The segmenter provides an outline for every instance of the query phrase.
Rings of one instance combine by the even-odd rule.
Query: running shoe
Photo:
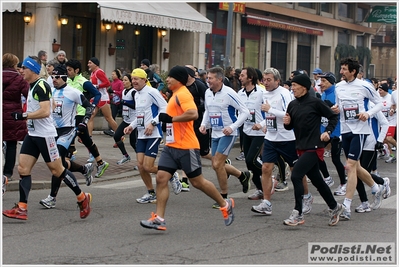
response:
[[[334,195],[341,196],[345,196],[346,194],[346,189],[347,185],[346,183],[344,184],[340,184],[336,190],[335,189]]]
[[[326,150],[323,155],[325,157],[331,157],[331,151],[327,150]]]
[[[49,195],[48,196],[48,197],[39,201],[39,205],[40,204],[48,209],[55,208],[56,204],[56,198]]]
[[[6,191],[6,187],[8,183],[8,179],[7,176],[3,175],[2,191],[3,196]]]
[[[162,220],[162,222],[154,212],[151,213],[151,218],[147,220],[143,220],[139,223],[142,227],[152,229],[165,231],[166,229],[166,224],[165,220]]]
[[[382,195],[383,199],[385,199],[389,197],[391,193],[390,183],[390,179],[387,177],[385,177],[384,179],[383,177],[384,183],[383,187],[384,186],[385,187],[384,191]]]
[[[279,182],[275,188],[275,191],[279,192],[286,191],[288,190],[288,186],[287,182]]]
[[[4,157],[6,154],[7,146],[7,142],[5,141],[3,141],[2,149]]]
[[[248,196],[248,199],[253,200],[259,200],[263,199],[263,194],[262,190],[258,190],[258,188],[254,193]]]
[[[92,171],[93,173],[94,168],[94,164],[92,163],[87,163],[84,165],[86,172],[83,174],[86,179],[86,185],[89,186],[90,186],[93,180]]]
[[[299,211],[298,211],[294,209],[291,214],[289,218],[283,221],[283,223],[284,225],[293,226],[301,225],[305,223],[303,214],[301,215],[299,215]]]
[[[334,181],[330,175],[329,177],[325,178],[324,179],[325,183],[330,187],[332,187],[334,185]]]
[[[87,163],[93,163],[95,160],[94,156],[90,153],[89,156],[88,160],[87,158]]]
[[[15,205],[12,209],[3,211],[3,215],[9,218],[22,220],[26,220],[28,219],[27,214],[27,210],[25,209],[21,209],[18,204],[15,204]]]
[[[227,158],[225,161],[225,164],[227,164],[231,165],[231,160]],[[232,176],[230,174],[227,174],[227,179],[228,179]]]
[[[219,208],[222,213],[224,220],[226,226],[228,226],[232,224],[234,220],[234,202],[233,198],[228,198],[230,199],[226,199],[227,206]]]
[[[156,194],[154,193],[148,193],[144,194],[141,198],[136,199],[137,202],[141,204],[152,203],[156,203]]]
[[[261,202],[260,204],[256,206],[252,206],[251,211],[258,213],[264,214],[267,215],[271,215],[272,213],[272,205],[267,203],[269,201],[265,200],[261,200]]]
[[[253,173],[250,171],[244,171],[243,173],[245,177],[244,179],[239,182],[241,183],[243,188],[242,191],[243,193],[247,193],[250,189],[251,185],[251,180],[253,176]]]
[[[97,178],[101,177],[104,173],[107,168],[109,167],[109,163],[105,161],[103,161],[103,163],[101,165],[97,166],[97,172],[95,176]]]
[[[83,201],[79,202],[76,203],[78,204],[80,211],[80,218],[83,219],[84,219],[90,215],[91,209],[90,204],[92,200],[92,195],[89,193],[83,193],[85,194],[85,198]]]
[[[130,162],[131,159],[130,156],[123,156],[123,158],[121,160],[117,161],[117,165],[122,165],[127,162]]]
[[[216,202],[212,205],[212,208],[216,209],[220,209],[220,205]],[[226,198],[225,200],[227,200]]]
[[[302,214],[305,215],[310,213],[312,208],[312,205],[314,198],[309,192],[309,195],[306,199],[305,195],[303,198],[302,205]]]
[[[181,191],[185,192],[189,192],[190,191],[189,184],[184,181],[180,181],[182,186],[182,187]]]
[[[372,192],[372,193],[374,200],[372,204],[369,206],[374,210],[379,209],[382,203],[382,195],[384,194],[385,188],[383,185],[378,185],[379,190],[376,192]]]
[[[345,208],[343,212],[341,213],[340,218],[347,220],[350,220],[351,216],[351,211]]]
[[[329,226],[333,226],[337,224],[339,222],[339,218],[342,213],[344,212],[345,208],[345,206],[339,203],[337,203],[337,205],[335,209],[331,210],[330,215]]]
[[[392,146],[391,150],[394,151],[396,151],[396,146]]]
[[[368,202],[365,202],[361,204],[356,208],[355,207],[355,212],[360,213],[372,212],[371,211],[371,210],[370,206]]]
[[[235,158],[236,160],[240,161],[244,161],[245,159],[245,157],[244,152],[241,152],[239,156]]]
[[[171,178],[169,179],[171,180],[169,180],[172,186],[173,191],[177,196],[182,190],[182,184],[181,184],[179,179],[179,175],[176,171]]]
[[[385,163],[395,163],[396,161],[396,157],[394,156],[389,156],[389,157],[386,161],[385,159]]]

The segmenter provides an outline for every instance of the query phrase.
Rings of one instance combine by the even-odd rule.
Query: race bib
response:
[[[328,123],[328,119],[325,117],[321,117],[321,124],[323,127],[327,127]]]
[[[145,128],[144,122],[145,120],[144,121],[145,117],[144,119],[145,115],[145,112],[137,112],[137,128]]]
[[[358,104],[353,104],[351,105],[344,105],[343,107],[345,122],[350,123],[357,122],[358,120],[359,108]]]
[[[127,106],[123,105],[122,112],[122,116],[128,118],[129,118],[129,108]]]
[[[34,123],[32,119],[27,119],[27,128],[29,131],[33,131],[35,130]]]
[[[166,126],[166,143],[173,143],[175,142],[174,138],[174,134],[173,123],[167,123]]]
[[[222,130],[224,127],[222,119],[222,113],[218,112],[214,112],[216,113],[212,113],[208,116],[210,116],[210,122],[212,129],[217,130]]]
[[[62,111],[63,101],[55,101],[55,107],[53,111],[53,117],[61,118],[63,114],[62,115]]]
[[[245,121],[246,124],[255,124],[255,110],[253,109],[248,110],[250,111],[250,114],[249,115]]]
[[[383,115],[387,118],[389,117],[389,113],[390,109],[383,109],[382,111]]]
[[[266,117],[266,126],[268,131],[277,131],[277,125],[276,116],[272,114],[268,114]]]

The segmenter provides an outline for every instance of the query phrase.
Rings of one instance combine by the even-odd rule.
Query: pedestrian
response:
[[[146,74],[147,74],[147,78],[150,83],[152,87],[157,89],[161,92],[163,91],[164,87],[164,83],[158,74],[153,71],[149,68],[151,64],[149,60],[147,59],[143,59],[141,62],[140,68],[144,70],[145,70]]]
[[[151,173],[156,174],[158,169],[155,165],[155,160],[158,154],[159,145],[162,138],[162,130],[158,115],[165,112],[166,106],[166,102],[157,89],[152,87],[147,79],[147,74],[143,69],[137,68],[131,73],[133,87],[137,92],[134,99],[136,106],[136,116],[132,122],[124,129],[124,134],[131,134],[136,127],[138,131],[138,138],[136,146],[136,155],[138,164],[138,168],[142,179],[148,191],[140,198],[136,199],[137,202],[142,204],[149,203],[153,203],[157,201],[155,192],[152,180]],[[181,184],[175,175],[170,179],[176,195],[181,192]]]
[[[47,71],[46,67],[47,63],[47,56],[48,56],[46,51],[42,50],[41,49],[38,53],[38,58],[40,59],[41,63],[40,77],[46,80],[49,76],[50,75]]]
[[[73,173],[66,169],[62,164],[56,144],[55,138],[57,134],[51,114],[51,89],[45,80],[41,79],[39,75],[41,67],[39,58],[33,56],[29,56],[23,60],[24,78],[31,86],[27,99],[28,104],[26,114],[18,111],[12,113],[14,120],[27,120],[28,135],[26,135],[20,151],[18,171],[20,176],[19,187],[20,198],[18,203],[12,209],[3,211],[3,215],[10,218],[24,220],[28,219],[27,209],[28,207],[28,196],[31,189],[32,181],[30,173],[40,154],[42,156],[52,174],[60,180],[74,178]],[[82,192],[78,197],[78,203],[80,210],[80,218],[86,218],[90,213],[90,203],[92,199],[91,194]]]
[[[101,97],[101,93],[95,88],[93,84],[84,77],[81,72],[82,67],[80,61],[76,59],[70,59],[66,64],[68,76],[67,84],[72,87],[77,89],[82,92],[86,99],[90,100],[92,105],[97,106],[100,101]],[[87,127],[83,128],[81,127],[77,133],[79,140],[88,150],[91,156],[87,162],[87,163],[91,163],[95,161],[97,166],[97,172],[94,176],[97,178],[102,176],[109,165],[109,163],[103,160],[100,154],[96,145],[93,141],[89,134]],[[81,105],[77,105],[77,112],[75,118],[75,126],[79,127],[80,124],[84,122],[84,118],[86,111]],[[70,146],[68,150],[69,151],[68,158],[73,159],[74,153],[76,153],[75,142],[73,138]],[[88,186],[91,184],[85,184]]]
[[[342,146],[340,127],[340,121],[338,121],[335,129],[331,133],[330,140],[324,145],[331,144],[331,158],[334,165],[337,171],[340,180],[340,184],[336,190],[334,191],[334,195],[343,196],[346,194],[346,177],[344,165],[342,163],[340,158],[341,154]],[[326,72],[319,76],[321,80],[320,83],[320,89],[322,93],[321,98],[331,108],[336,102],[335,87],[335,83],[336,79],[334,74],[330,72]],[[334,181],[328,172],[327,166],[324,160],[323,161],[319,161],[320,169],[324,176],[326,183],[331,187],[334,183]],[[324,132],[328,122],[323,116],[322,118],[320,131]]]
[[[238,94],[241,100],[249,110],[250,114],[243,123],[243,136],[242,140],[243,146],[243,150],[245,157],[244,159],[248,170],[252,171],[253,175],[252,179],[257,189],[257,191],[262,190],[261,180],[262,172],[262,163],[257,160],[263,147],[263,142],[265,134],[261,126],[259,129],[255,124],[260,124],[265,118],[265,112],[260,109],[266,92],[264,89],[257,86],[258,78],[256,71],[253,67],[247,67],[242,69],[240,76],[240,82],[244,88],[239,90]]]
[[[53,80],[51,76],[53,71],[55,67],[59,65],[58,61],[54,60],[50,60],[48,63],[47,61],[46,70],[49,76],[48,77],[46,81],[47,81],[47,82],[50,86],[51,88],[55,87],[53,85]]]
[[[121,111],[122,105],[121,106],[122,93],[123,89],[124,91],[124,86],[122,80],[122,75],[120,70],[118,69],[114,69],[116,70],[112,71],[111,76],[112,81],[111,83],[111,87],[109,87],[107,91],[108,91],[110,98],[110,105],[111,109],[112,117],[115,120],[117,116]],[[112,137],[114,135],[114,131],[113,131],[110,126],[108,130],[104,130],[103,133]]]
[[[289,103],[286,113],[283,119],[285,129],[290,130],[294,129],[296,148],[299,157],[294,166],[291,174],[291,178],[294,186],[295,206],[289,218],[283,221],[285,225],[294,226],[305,223],[302,211],[302,198],[304,193],[303,184],[303,177],[306,175],[317,189],[331,211],[330,216],[329,225],[332,226],[338,223],[340,214],[344,211],[344,206],[336,202],[332,193],[328,186],[324,181],[320,173],[319,168],[318,161],[323,159],[324,147],[324,143],[330,139],[331,132],[333,131],[338,121],[338,117],[325,102],[316,97],[312,97],[309,93],[311,82],[309,77],[305,74],[296,75],[292,80],[292,89],[294,93],[295,99]],[[322,134],[320,131],[320,122],[322,117],[327,118],[328,124]]]
[[[12,178],[16,161],[17,151],[17,142],[23,140],[27,133],[27,129],[26,122],[20,120],[16,121],[10,116],[14,112],[23,112],[21,101],[21,95],[27,97],[29,90],[29,84],[18,72],[16,67],[19,61],[18,57],[16,55],[9,53],[4,53],[2,61],[3,66],[2,77],[2,86],[3,84],[2,101],[3,133],[2,135],[4,159],[3,175],[7,177],[7,180],[12,180]]]
[[[146,228],[166,231],[165,210],[169,196],[168,181],[172,177],[176,170],[181,168],[187,175],[192,185],[205,193],[219,204],[226,226],[230,225],[234,220],[234,199],[224,200],[217,190],[214,184],[204,178],[201,168],[201,161],[199,151],[200,146],[195,134],[193,126],[193,120],[197,119],[198,115],[197,108],[192,96],[186,87],[188,74],[184,66],[175,66],[170,70],[166,81],[169,89],[173,90],[173,95],[167,105],[166,111],[160,113],[159,117],[160,121],[167,123],[166,143],[159,160],[157,178],[157,193],[156,212],[152,214],[150,219],[141,221],[140,225]]]
[[[59,50],[57,53],[56,57],[53,59],[55,60],[59,63],[57,64],[65,65],[65,63],[69,60],[66,57],[66,52],[63,50]]]
[[[201,133],[206,134],[206,129],[212,128],[212,142],[211,146],[212,160],[212,166],[216,173],[218,180],[222,197],[227,199],[228,191],[228,186],[227,179],[229,174],[236,176],[239,180],[243,187],[243,193],[247,193],[250,188],[251,183],[252,173],[248,171],[240,171],[230,164],[225,163],[236,139],[238,134],[237,129],[243,124],[245,120],[250,114],[248,109],[240,99],[235,91],[223,83],[224,79],[223,69],[219,67],[215,67],[208,70],[208,76],[209,89],[205,94],[205,113],[200,128]],[[215,203],[212,208],[220,208],[219,203]],[[238,110],[238,116],[235,115]]]
[[[323,73],[322,69],[318,68],[315,68],[312,73],[313,75],[314,83],[315,81],[314,87],[316,91],[320,94],[321,94],[320,84],[321,80],[320,75],[324,74]]]
[[[271,197],[274,185],[272,177],[272,173],[274,166],[278,161],[281,156],[291,168],[297,158],[295,150],[295,139],[293,131],[285,129],[283,125],[283,118],[286,112],[288,105],[293,99],[289,91],[280,86],[281,78],[279,71],[274,68],[266,68],[263,73],[263,83],[266,89],[265,93],[262,100],[261,109],[265,114],[265,120],[254,125],[254,130],[259,130],[266,126],[266,133],[263,137],[262,171],[261,178],[261,182],[263,198],[258,206],[252,206],[251,211],[267,215],[272,215],[272,208]],[[286,164],[279,164],[282,168]],[[288,188],[287,183],[283,186]]]
[[[122,116],[123,120],[116,130],[114,137],[115,142],[117,146],[120,150],[123,156],[122,159],[117,162],[118,165],[122,165],[125,163],[130,161],[131,159],[126,149],[123,141],[124,139],[124,129],[133,121],[136,116],[136,106],[134,97],[137,92],[133,87],[131,74],[125,74],[122,80],[125,88],[122,93],[121,104],[122,102]],[[130,144],[136,153],[137,133],[137,127],[130,133],[129,138]]]
[[[92,84],[96,87],[101,94],[101,98],[93,113],[93,115],[90,120],[88,124],[88,130],[91,137],[94,125],[94,119],[100,109],[102,114],[106,120],[113,131],[117,130],[117,122],[113,119],[111,110],[110,105],[110,100],[108,92],[108,87],[111,85],[104,71],[99,67],[100,61],[96,57],[92,57],[88,62],[89,71],[91,71],[90,80]]]
[[[88,163],[84,165],[77,164],[76,162],[69,162],[66,157],[67,157],[69,147],[76,134],[75,122],[76,108],[78,104],[85,108],[85,116],[82,123],[78,127],[79,130],[88,126],[84,123],[89,120],[94,109],[94,105],[90,104],[90,103],[79,90],[66,84],[67,78],[67,70],[65,65],[59,65],[54,68],[52,77],[53,79],[54,88],[52,94],[52,100],[54,104],[54,108],[52,115],[56,127],[57,135],[56,140],[57,146],[62,163],[65,168],[72,172],[79,172],[86,178],[86,184],[90,185],[93,179],[92,172],[94,167],[93,163]],[[49,209],[55,207],[56,203],[56,197],[62,181],[60,179],[53,175],[51,181],[51,191],[49,196],[38,203]],[[79,199],[83,194],[75,177],[73,176],[68,176],[63,180],[68,187],[72,190]]]
[[[336,104],[331,108],[335,113],[340,114],[342,145],[346,158],[346,168],[348,180],[347,181],[346,196],[343,203],[345,210],[343,216],[350,218],[351,211],[350,209],[358,177],[371,188],[371,191],[375,198],[380,198],[382,192],[382,187],[378,186],[373,180],[370,174],[360,165],[359,160],[366,135],[371,134],[371,131],[367,121],[370,117],[382,109],[383,106],[380,97],[371,83],[356,78],[359,68],[359,62],[352,58],[343,58],[340,63],[341,68],[339,73],[344,77],[342,81],[336,84]],[[376,105],[367,109],[365,103],[370,101]]]

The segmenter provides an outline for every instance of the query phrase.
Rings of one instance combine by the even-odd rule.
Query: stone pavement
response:
[[[102,176],[99,178],[94,178],[93,183],[137,176],[139,176],[139,171],[133,169],[137,164],[136,155],[133,149],[130,145],[128,136],[124,141],[126,149],[131,158],[131,161],[122,165],[118,165],[115,163],[123,157],[119,149],[120,148],[113,148],[114,140],[113,138],[105,134],[101,131],[93,131],[93,139],[98,148],[102,159],[108,162],[109,166]],[[50,189],[51,181],[51,173],[41,157],[40,158],[33,168],[31,173],[32,177],[32,189]],[[77,150],[76,157],[76,162],[83,165],[85,164],[88,157],[88,152],[84,145],[77,142],[76,139],[76,146]],[[12,179],[8,184],[7,191],[13,191],[18,190],[19,178],[17,167],[18,165],[18,155],[17,156],[17,160]],[[79,173],[74,173],[80,185],[85,186],[85,178]],[[231,156],[235,157],[239,155],[239,144],[237,139],[235,147],[236,151],[231,150]],[[18,143],[17,150],[19,155],[20,146]],[[96,168],[94,168],[93,175],[94,176],[96,172]],[[164,147],[161,144],[159,152]],[[63,182],[61,186],[66,186]]]

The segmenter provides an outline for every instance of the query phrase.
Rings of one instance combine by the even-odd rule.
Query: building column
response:
[[[298,40],[297,33],[295,32],[290,32],[288,33],[287,52],[287,61],[286,70],[287,76],[286,78],[288,79],[291,72],[297,69],[297,52]]]
[[[235,49],[232,49],[231,62],[232,62],[231,66],[238,68],[247,67],[242,65],[241,59],[242,61],[241,52],[241,34],[242,30],[241,19],[241,14],[236,13],[232,13],[235,18],[235,23],[232,25],[236,27],[234,28],[233,26],[233,38],[232,47]]]
[[[272,66],[271,66],[271,62],[272,38],[272,29],[268,27],[267,26],[265,33],[265,45],[266,49],[265,60],[265,64],[266,68],[269,67],[274,67]]]

